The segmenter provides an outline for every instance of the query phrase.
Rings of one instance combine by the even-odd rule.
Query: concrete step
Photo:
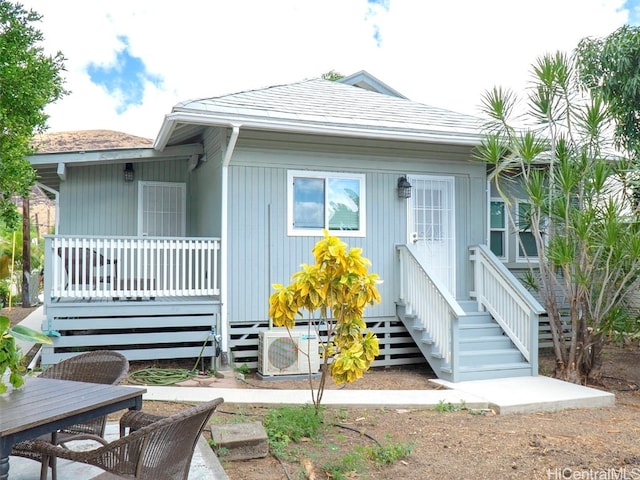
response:
[[[214,445],[214,449],[221,459],[227,461],[243,460],[266,457],[269,452],[269,446],[267,434],[261,422],[247,422],[245,423],[239,423],[215,425],[211,424],[211,434]]]

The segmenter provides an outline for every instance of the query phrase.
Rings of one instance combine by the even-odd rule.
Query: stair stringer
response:
[[[429,334],[415,315],[406,312],[406,306],[403,304],[398,304],[396,309],[398,317],[402,321],[414,342],[429,365],[438,378],[454,382],[453,375],[451,366],[433,342]]]

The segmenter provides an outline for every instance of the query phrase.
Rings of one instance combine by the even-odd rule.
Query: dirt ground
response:
[[[604,385],[595,387],[616,393],[616,405],[609,408],[568,410],[550,413],[501,415],[453,409],[425,410],[391,409],[327,408],[325,415],[326,428],[320,440],[297,443],[287,458],[281,461],[271,456],[256,460],[227,461],[221,456],[222,463],[231,480],[256,480],[305,479],[300,461],[307,458],[316,467],[316,480],[334,478],[327,476],[324,466],[349,459],[350,451],[363,456],[363,448],[374,447],[376,440],[384,445],[411,445],[412,453],[408,457],[383,467],[370,464],[362,470],[354,462],[354,469],[343,474],[345,479],[391,479],[420,480],[436,478],[453,479],[640,479],[640,347],[636,344],[623,346],[609,345],[604,354]],[[404,389],[435,388],[428,381],[433,375],[425,365],[409,368],[373,369],[358,381],[343,388],[356,389]],[[214,422],[259,421],[267,410],[223,403],[214,416]],[[249,374],[244,382],[238,382],[238,388],[307,388],[307,382],[265,382]],[[151,412],[169,414],[184,408],[184,404],[164,402],[145,402],[144,409]],[[540,362],[542,374],[551,372],[552,358],[543,357]],[[133,370],[142,365],[132,362]]]

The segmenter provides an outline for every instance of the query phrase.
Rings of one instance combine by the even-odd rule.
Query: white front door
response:
[[[417,249],[418,254],[432,276],[455,297],[455,233],[454,210],[454,178],[442,176],[409,176],[408,179],[412,186],[412,193],[408,203],[408,243],[413,243]]]

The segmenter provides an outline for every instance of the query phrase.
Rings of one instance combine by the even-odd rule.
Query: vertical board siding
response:
[[[66,213],[61,216],[59,234],[90,235],[137,235],[137,184],[138,180],[182,182],[186,180],[186,161],[163,161],[156,162],[134,163],[135,181],[126,183],[123,178],[123,164],[119,163],[84,166],[69,166],[68,171],[68,180],[60,183],[60,210]]]
[[[205,155],[200,161],[196,169],[189,173],[187,186],[188,206],[188,236],[212,236],[219,237],[221,233],[221,223],[220,219],[221,205],[221,183],[222,139],[224,130],[211,128],[206,131],[204,138]]]
[[[397,198],[397,177],[407,174],[453,175],[456,180],[456,217],[458,286],[462,295],[468,295],[470,270],[467,251],[469,244],[483,242],[486,228],[484,197],[479,201],[486,187],[486,178],[483,166],[469,161],[469,150],[460,148],[443,151],[442,147],[406,146],[397,145],[398,149],[385,142],[362,142],[340,141],[327,143],[317,137],[267,134],[241,129],[228,171],[228,243],[226,253],[229,262],[227,287],[230,322],[268,321],[268,299],[274,283],[289,283],[291,275],[299,269],[301,264],[313,262],[312,250],[319,237],[288,237],[287,232],[287,169],[361,173],[366,173],[366,237],[342,238],[351,247],[360,247],[372,263],[370,271],[379,274],[383,282],[379,287],[383,303],[367,309],[367,317],[394,317],[399,292],[396,245],[406,242],[407,201]],[[188,174],[189,235],[220,235],[222,159],[228,146],[230,129],[208,128],[203,136],[205,156],[196,169]]]
[[[313,262],[312,249],[320,237],[287,237],[286,213],[287,169],[243,166],[233,166],[230,173],[230,192],[231,198],[229,215],[234,221],[230,222],[229,241],[229,260],[233,266],[229,271],[230,321],[241,321],[266,319],[268,314],[268,297],[272,291],[272,283],[289,283],[291,275],[299,269],[301,264]],[[397,291],[395,279],[395,244],[404,242],[406,226],[406,217],[404,202],[398,199],[395,192],[398,174],[367,173],[367,238],[342,238],[351,247],[360,247],[372,263],[370,271],[379,274],[383,282],[378,286],[384,303],[368,308],[367,315],[378,316],[394,316]]]

